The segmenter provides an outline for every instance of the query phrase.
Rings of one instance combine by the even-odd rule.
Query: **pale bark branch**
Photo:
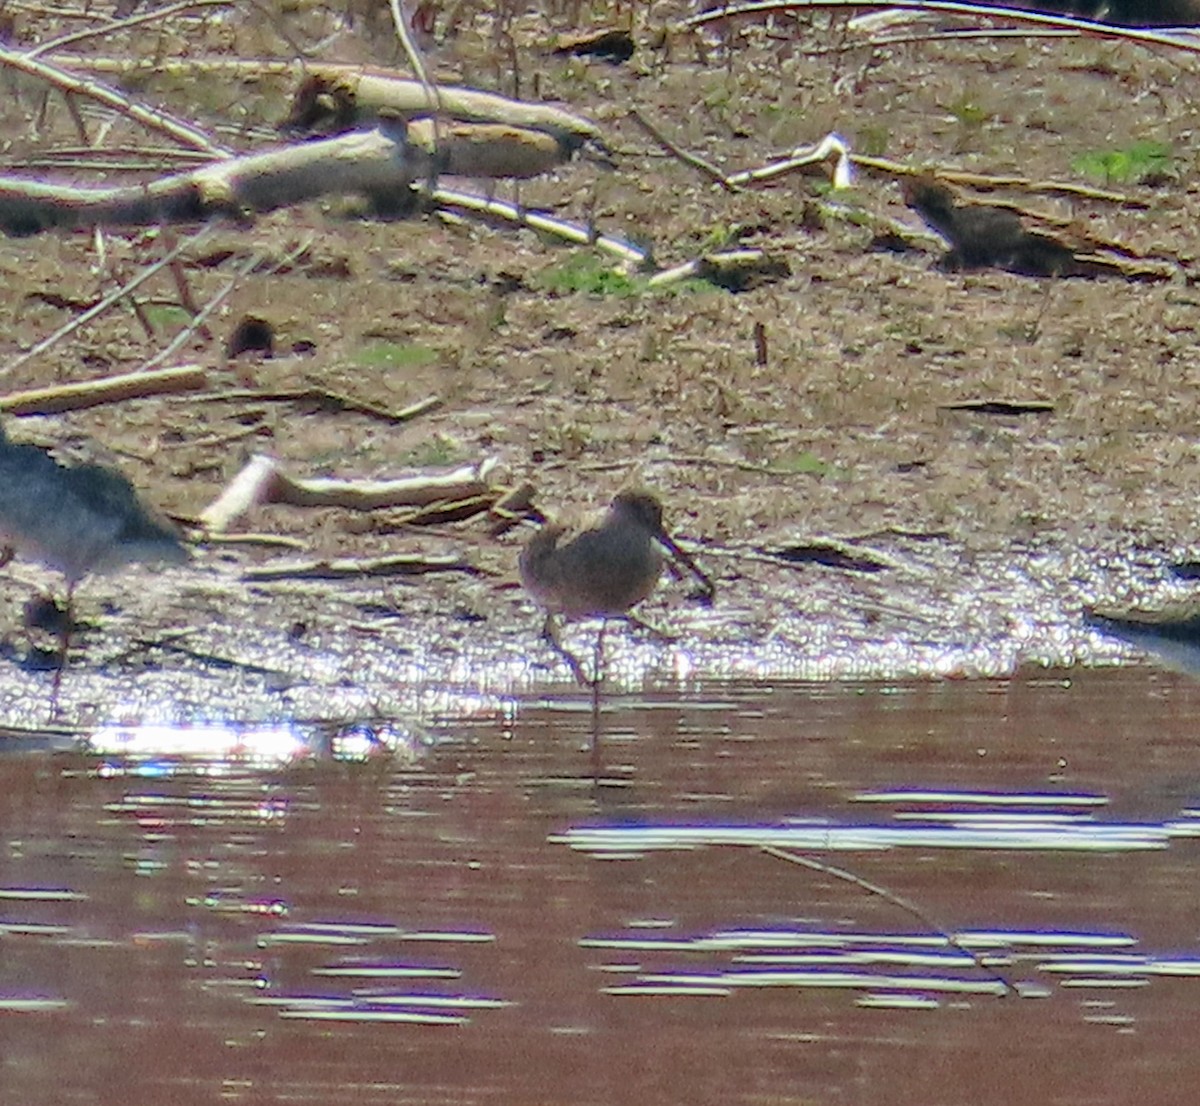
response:
[[[11,393],[0,398],[0,411],[19,416],[59,414],[134,399],[199,390],[208,386],[208,374],[201,365],[188,365],[153,371],[129,373],[88,381]]]

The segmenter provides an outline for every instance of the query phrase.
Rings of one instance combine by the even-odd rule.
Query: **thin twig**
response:
[[[972,960],[980,971],[997,981],[1005,988],[1005,993],[1019,997],[1020,991],[1006,976],[985,961],[982,955],[965,946],[952,934],[918,906],[883,887],[845,870],[808,857],[800,856],[775,846],[764,845],[760,848],[766,854],[842,880],[881,898],[911,915],[932,932],[943,939],[949,946]]]
[[[240,281],[255,271],[264,259],[264,253],[260,251],[251,255],[237,269],[222,288],[215,294],[193,318],[189,325],[182,330],[164,349],[144,363],[143,370],[152,369],[170,357],[197,331],[204,327],[205,322],[236,288]],[[272,265],[265,275],[269,275],[288,265],[310,248],[312,235],[306,237],[287,254]]]
[[[243,262],[220,290],[216,293],[181,331],[157,354],[143,363],[142,370],[151,370],[174,355],[176,351],[182,347],[194,333],[203,327],[206,321],[220,305],[236,288],[241,280],[250,275],[263,259],[264,254],[260,252],[252,255]]]
[[[44,353],[64,338],[102,314],[170,264],[188,248],[200,242],[214,230],[214,224],[208,224],[167,252],[162,258],[148,266],[123,286],[115,290],[82,314],[73,319],[20,355],[0,368],[0,377],[5,376]]]
[[[357,580],[367,578],[422,575],[441,572],[477,573],[475,566],[457,555],[413,554],[396,554],[376,557],[351,557],[332,559],[313,558],[294,562],[278,562],[246,569],[241,577],[244,582],[261,583],[290,580]]]
[[[45,41],[25,52],[25,57],[34,58],[92,38],[105,36],[118,31],[160,20],[193,8],[220,7],[234,7],[234,0],[181,0],[165,7],[105,23],[101,26],[72,32]]]
[[[115,89],[93,78],[82,78],[56,64],[29,57],[22,52],[0,45],[0,65],[17,70],[42,80],[69,96],[73,94],[93,100],[153,131],[164,134],[184,146],[201,150],[214,158],[223,160],[233,156],[232,151],[214,142],[210,136],[186,121],[160,109],[153,109],[137,103]]]
[[[629,117],[636,123],[655,141],[669,153],[684,164],[697,170],[729,192],[743,191],[714,165],[702,158],[683,149],[668,138],[635,107],[629,109]]]

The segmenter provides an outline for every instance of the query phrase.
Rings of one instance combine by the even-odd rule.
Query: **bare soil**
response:
[[[774,604],[810,614],[810,635],[795,650],[813,660],[825,646],[811,620],[848,618],[860,640],[903,640],[909,620],[878,629],[891,597],[929,616],[919,638],[963,640],[964,625],[947,615],[964,589],[996,587],[998,564],[1022,562],[1056,613],[1026,611],[1033,621],[1076,632],[1082,592],[1105,589],[1103,573],[1080,586],[1079,565],[1197,541],[1198,292],[1192,287],[1198,85],[1193,54],[1085,39],[983,38],[871,48],[828,14],[655,44],[654,30],[686,12],[668,3],[636,9],[636,55],[623,65],[551,54],[553,33],[589,27],[577,10],[487,10],[463,4],[440,9],[431,58],[439,80],[560,102],[601,124],[617,157],[614,171],[583,160],[520,188],[520,200],[652,245],[663,266],[729,243],[759,246],[786,260],[791,274],[740,294],[692,283],[665,293],[602,279],[607,259],[519,230],[424,217],[382,222],[336,199],[216,229],[185,256],[191,296],[204,304],[247,256],[264,259],[176,360],[210,364],[229,387],[324,387],[394,410],[437,394],[442,406],[404,426],[290,403],[151,399],[52,419],[8,420],[13,437],[45,441],[85,438],[107,451],[153,503],[178,516],[194,516],[254,452],[269,452],[298,473],[371,477],[496,455],[510,480],[531,479],[548,510],[598,506],[629,483],[655,488],[667,501],[669,524],[709,551],[728,621],[696,613],[684,629],[751,647],[772,637],[762,612]],[[942,248],[903,205],[894,175],[860,169],[853,192],[834,195],[820,178],[799,175],[731,194],[663,151],[628,116],[634,106],[678,144],[731,173],[837,131],[857,150],[904,164],[1112,188],[1130,202],[1089,199],[1034,185],[991,194],[1172,264],[1171,281],[1037,280],[995,271],[947,274],[936,267]],[[490,538],[479,523],[415,531],[346,512],[262,508],[249,524],[324,555],[462,548],[485,575],[430,578],[385,593],[406,629],[385,621],[368,632],[385,645],[403,631],[412,650],[445,636],[460,663],[486,665],[470,642],[528,653],[534,615],[512,585],[518,537]],[[203,10],[68,48],[117,58],[292,57],[296,43],[329,60],[389,62],[396,52],[380,14],[298,6]],[[281,555],[262,546],[208,548],[152,602],[137,580],[93,583],[88,593],[157,628],[209,626],[226,653],[253,627],[284,649],[314,625],[347,629],[336,583],[285,599],[236,584],[239,568]],[[162,254],[166,233],[53,234],[0,243],[0,358],[11,359]],[[5,75],[3,169],[50,179],[129,180],[125,167],[176,166],[158,138],[77,99],[92,151],[85,151],[65,101],[30,77]],[[192,120],[240,149],[272,143],[297,76],[198,74],[187,66],[124,78],[130,94]],[[153,334],[123,305],[2,378],[11,390],[132,370],[160,349],[185,320],[173,280],[162,275],[142,298]],[[948,551],[914,572],[861,578],[753,562],[746,549],[814,537],[873,535],[902,562],[929,535]],[[1086,178],[1079,158],[1125,151],[1148,142],[1167,152],[1147,180]],[[275,358],[224,360],[224,340],[246,313],[267,318],[277,331]],[[90,23],[22,8],[13,12],[10,45],[26,47]],[[1050,413],[1000,416],[945,410],[964,400],[1050,400]],[[1047,652],[1036,633],[989,667],[1000,669]],[[874,249],[876,236],[895,223],[916,247],[904,253]],[[888,675],[884,660],[833,671]],[[765,329],[768,363],[755,362],[755,326]],[[1050,549],[1062,555],[1053,571],[1029,559]],[[910,656],[900,670],[939,670]],[[1052,657],[1079,657],[1077,641]]]

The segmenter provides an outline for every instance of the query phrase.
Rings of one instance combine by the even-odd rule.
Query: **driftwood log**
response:
[[[280,129],[309,133],[337,133],[373,126],[386,117],[409,120],[436,115],[445,120],[467,123],[492,124],[540,133],[552,137],[563,155],[569,156],[585,147],[602,154],[607,152],[599,128],[590,121],[551,104],[514,100],[497,94],[456,86],[432,86],[433,103],[428,90],[421,82],[385,71],[356,69],[336,65],[311,67],[293,97],[290,113]]]
[[[113,187],[55,185],[24,178],[0,175],[0,230],[17,237],[65,228],[195,223],[222,216],[238,219],[331,194],[362,194],[390,207],[405,208],[412,186],[445,175],[493,179],[529,177],[553,168],[571,155],[551,134],[504,124],[451,123],[435,126],[426,118],[407,126],[399,120],[381,121],[379,128],[228,159],[145,183]]]

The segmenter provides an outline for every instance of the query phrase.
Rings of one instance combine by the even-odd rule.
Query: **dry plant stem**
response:
[[[65,95],[74,94],[96,101],[152,131],[166,135],[185,147],[201,150],[215,158],[224,158],[232,156],[230,149],[218,144],[208,135],[184,121],[160,110],[147,108],[134,102],[116,90],[91,78],[81,78],[54,64],[30,57],[19,51],[0,45],[0,66],[6,66],[42,80],[61,91]]]
[[[10,373],[49,350],[61,340],[102,314],[170,264],[188,248],[202,241],[211,231],[211,227],[204,227],[183,242],[178,244],[157,261],[146,267],[135,277],[122,287],[115,290],[89,309],[69,322],[22,354],[0,367],[0,378]]]
[[[438,526],[467,520],[490,511],[496,497],[494,490],[485,494],[473,496],[460,500],[447,499],[439,501],[426,507],[400,512],[378,532],[389,532],[393,529],[417,526]]]
[[[0,397],[0,411],[17,416],[46,415],[85,409],[133,399],[195,391],[208,386],[207,372],[201,365],[187,365],[154,371],[129,373],[89,381],[13,393]]]
[[[503,491],[489,509],[489,516],[492,521],[489,531],[490,536],[497,537],[509,531],[529,515],[536,489],[532,483],[525,482]]]
[[[273,490],[275,501],[297,506],[333,506],[362,511],[405,506],[424,506],[447,499],[462,499],[485,494],[491,490],[490,477],[496,466],[495,458],[488,458],[476,464],[460,466],[447,471],[424,473],[404,478],[377,481],[345,480],[326,478],[304,480],[288,476],[280,470]]]
[[[304,60],[254,59],[227,57],[128,57],[104,55],[57,54],[55,63],[71,70],[121,75],[155,73],[166,75],[201,74],[284,76],[304,71],[308,68]],[[362,66],[349,64],[334,67],[327,63],[320,66],[324,70],[338,68],[348,73],[361,72]]]
[[[142,367],[143,371],[150,371],[173,356],[196,332],[204,328],[206,320],[235,289],[240,282],[258,267],[265,255],[257,252],[243,262],[225,284],[205,305],[203,309],[157,354],[143,363]]]
[[[681,149],[672,143],[635,109],[630,109],[630,116],[653,138],[671,154],[730,192],[742,191],[745,186],[766,182],[795,171],[820,166],[832,160],[834,168],[828,174],[836,187],[848,187],[851,183],[850,164],[853,160],[846,142],[835,134],[829,134],[812,146],[795,148],[785,159],[763,166],[733,174],[726,175],[710,163]]]
[[[931,932],[943,939],[947,945],[972,960],[980,971],[1001,984],[1005,993],[1019,997],[1019,990],[1007,977],[983,959],[982,955],[966,947],[918,906],[879,885],[859,877],[848,871],[808,857],[801,856],[775,846],[759,846],[763,852],[771,856],[847,882],[871,894],[879,897],[914,917]]]
[[[1076,32],[1063,30],[1005,29],[965,28],[907,34],[898,34],[865,39],[804,51],[811,57],[887,48],[897,46],[982,39],[989,41],[1011,38],[1016,39],[1074,39],[1080,37]]]
[[[732,4],[708,10],[682,20],[673,27],[675,31],[688,31],[728,20],[816,10],[865,10],[896,9],[943,13],[978,18],[996,19],[1005,22],[1078,32],[1082,36],[1131,42],[1149,46],[1160,46],[1191,53],[1200,53],[1200,41],[1159,32],[1115,26],[1072,17],[1058,16],[980,4],[957,3],[952,0],[892,0],[871,3],[860,0],[752,0],[748,3]]]
[[[92,232],[93,248],[96,259],[96,267],[120,287],[125,283],[124,273],[126,267],[113,257],[110,261],[108,247],[108,233],[103,227],[95,227]],[[138,296],[129,296],[129,306],[142,329],[144,336],[149,340],[156,338],[156,331],[149,317],[144,304]],[[177,245],[177,237],[172,237],[168,240],[160,238],[162,248],[169,251]],[[179,262],[177,257],[170,265],[171,272],[178,270]]]
[[[189,10],[214,7],[236,7],[234,0],[183,0],[165,7],[105,23],[101,26],[70,33],[41,43],[25,52],[27,58],[33,58],[62,49],[63,47],[137,26],[166,19],[173,15]]]
[[[201,310],[193,297],[186,273],[178,258],[169,268],[180,304],[194,319],[201,314]],[[174,229],[164,225],[160,230],[159,238],[167,249],[176,245],[178,237]],[[205,326],[201,328],[202,337],[209,341],[213,340],[213,335]]]
[[[760,249],[739,249],[718,251],[703,255],[675,267],[658,272],[647,281],[647,288],[656,289],[676,284],[688,279],[697,279],[715,282],[722,277],[730,277],[738,274],[749,277],[759,274],[770,275],[780,264],[786,267],[786,263]]]
[[[292,674],[284,670],[241,660],[235,657],[198,650],[194,650],[180,643],[186,637],[181,632],[158,640],[144,639],[134,639],[133,648],[139,651],[155,649],[188,657],[202,664],[222,669],[229,669],[241,671],[251,674],[276,678],[290,684],[295,682]],[[121,655],[132,655],[132,650]]]
[[[280,548],[300,552],[305,551],[306,543],[301,539],[283,535],[252,532],[218,533],[210,531],[204,534],[203,540],[205,544],[218,545],[244,545],[267,548]],[[183,519],[183,521],[199,527],[202,523],[197,519]]]
[[[193,440],[190,444],[192,448],[202,451],[210,451],[216,449],[222,449],[237,442],[259,435],[262,431],[262,423],[256,420],[250,424],[229,432],[220,434],[214,434]]]
[[[730,175],[728,179],[730,186],[737,187],[766,182],[790,173],[832,163],[832,169],[827,173],[836,189],[848,187],[853,183],[850,165],[853,161],[848,147],[843,139],[831,133],[814,145],[796,148],[784,159],[764,166]]]
[[[443,401],[440,396],[429,396],[412,404],[395,413],[385,412],[386,417],[392,422],[399,423],[410,421],[441,406]],[[359,408],[365,411],[370,410],[366,405],[358,404]]]

